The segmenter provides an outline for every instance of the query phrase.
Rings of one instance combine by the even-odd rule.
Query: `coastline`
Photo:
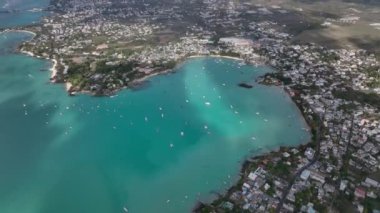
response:
[[[21,50],[20,49],[20,53],[25,54],[29,56],[39,58],[39,56],[33,55],[35,54],[29,51]]]
[[[137,84],[143,83],[145,81],[152,77],[163,74],[166,74],[174,71],[174,69],[169,69],[159,72],[154,72],[143,77],[138,79],[133,80],[130,84],[132,85]],[[122,87],[125,88],[127,87]]]
[[[247,156],[246,160],[242,158],[243,162],[240,166],[240,172],[236,175],[238,176],[235,183],[219,194],[220,195],[216,199],[205,204],[200,202],[201,206],[194,203],[194,207],[199,206],[193,211],[201,210],[202,206],[206,206],[226,197],[229,196],[230,192],[236,188],[241,180],[245,177],[245,171],[250,168],[252,164],[254,159],[266,158],[270,158],[274,154],[279,152],[285,148],[294,148],[299,147],[306,146],[314,142],[312,141],[306,141],[300,145],[294,146],[279,147],[271,151],[269,150],[265,152],[260,153],[256,155]],[[131,86],[140,84],[152,77],[163,74],[167,74],[175,71],[177,67],[181,65],[185,60],[196,58],[207,58],[205,57],[220,58],[233,60],[240,61],[246,61],[242,58],[238,57],[219,55],[209,55],[193,55],[182,58],[178,60],[174,68],[153,72],[146,75],[141,78],[135,79],[129,83]],[[45,57],[45,59],[53,61],[50,70],[51,71],[50,78],[50,83],[61,83],[56,81],[56,77],[58,73],[58,62],[56,58],[50,59]],[[66,91],[70,95],[74,95],[78,93],[82,94],[89,94],[95,96],[94,92],[88,91],[71,91],[73,88],[73,84],[70,82],[64,82],[64,86]],[[309,128],[312,129],[308,119],[304,114],[302,103],[297,103],[296,97],[291,96],[287,90],[287,93],[295,104],[302,114],[302,116],[306,121]],[[41,56],[38,56],[28,51],[20,50],[20,52],[28,55],[34,57],[41,58]],[[132,88],[128,85],[117,89],[113,92],[118,92],[123,89],[127,88]],[[29,31],[15,30],[17,32],[23,32],[32,34],[34,37],[36,34]],[[113,94],[105,94],[105,96],[110,96]]]
[[[209,57],[222,58],[235,60],[239,61],[243,61],[245,60],[239,57],[228,56],[218,55],[192,55],[194,56],[190,56],[186,58],[196,58]]]
[[[282,151],[285,149],[300,148],[313,144],[314,140],[312,138],[310,141],[306,141],[296,146],[281,146],[273,150],[269,150],[256,155],[250,156],[243,160],[243,162],[240,166],[239,174],[237,174],[238,177],[235,183],[228,187],[224,192],[220,193],[218,197],[211,201],[207,203],[200,202],[194,203],[194,207],[193,211],[198,212],[202,210],[202,208],[206,207],[214,203],[224,199],[231,194],[231,193],[239,184],[245,177],[246,172],[253,164],[255,159],[269,158],[273,155]],[[174,68],[150,73],[141,78],[135,79],[126,86],[120,88],[112,92],[114,93],[118,92],[123,89],[130,89],[144,82],[150,78],[156,76],[163,74],[167,74],[173,72],[184,62],[189,59],[210,57],[227,59],[239,61],[245,61],[243,58],[230,56],[216,55],[191,55],[178,60]],[[311,123],[312,122],[305,114],[304,110],[305,106],[300,103],[296,96],[292,96],[289,91],[285,89],[286,93],[289,95],[292,100],[296,105],[306,122],[307,126],[314,136],[314,131],[315,129]],[[66,92],[68,92],[70,96],[80,93],[96,96],[93,92],[84,90],[82,91],[72,91],[73,87],[73,83],[66,81],[64,85]],[[57,68],[58,62],[56,59],[46,59],[52,60],[53,64],[50,70],[51,72],[51,79],[50,77],[52,83],[60,83],[55,81],[58,72]],[[37,57],[33,53],[25,51],[23,52],[33,57]],[[112,97],[113,94],[103,94],[106,96]],[[254,66],[253,64],[250,65]]]
[[[247,170],[251,167],[255,160],[265,158],[269,158],[272,156],[284,151],[285,150],[294,148],[304,150],[306,146],[314,145],[318,142],[315,139],[317,127],[313,124],[313,120],[308,117],[305,111],[306,106],[304,102],[296,95],[292,94],[294,92],[289,90],[284,87],[284,82],[279,79],[282,84],[281,88],[282,88],[291,99],[294,104],[296,105],[299,112],[306,123],[306,126],[312,137],[307,141],[295,146],[280,146],[276,149],[270,150],[265,151],[256,155],[248,156],[242,160],[243,162],[240,166],[239,174],[237,176],[236,182],[229,187],[222,193],[217,193],[218,197],[211,201],[206,203],[199,201],[195,203],[192,212],[202,212],[202,209],[214,203],[224,199],[231,194],[231,193],[239,184],[245,177]],[[179,60],[175,67],[175,68],[166,70],[161,72],[156,72],[135,80],[134,83],[138,84],[143,82],[150,78],[158,75],[165,74],[172,72],[179,66],[184,62],[189,59],[211,57],[228,59],[240,61],[246,61],[242,58],[229,56],[217,55],[192,55]],[[265,64],[278,72],[279,72],[275,67]],[[281,87],[278,85],[272,85],[274,86]],[[254,66],[253,63],[249,65]]]
[[[294,16],[285,14],[301,8],[282,8],[271,3],[263,5],[236,3],[229,10],[232,14],[245,13],[232,19],[230,14],[220,13],[211,2],[194,4],[194,8],[183,5],[158,5],[157,9],[171,10],[166,14],[146,13],[146,7],[139,7],[140,3],[127,3],[116,8],[113,4],[99,4],[99,11],[84,5],[83,10],[78,12],[76,5],[51,1],[40,14],[37,7],[25,12],[39,12],[36,16],[25,16],[20,23],[10,20],[0,31],[0,36],[11,43],[1,53],[24,54],[30,57],[18,57],[22,60],[41,59],[36,61],[44,65],[37,77],[51,89],[61,83],[56,91],[63,97],[78,95],[75,99],[102,97],[109,99],[120,94],[141,92],[152,89],[157,80],[182,79],[182,69],[188,62],[205,64],[197,70],[215,67],[208,60],[224,65],[233,64],[241,69],[229,76],[235,76],[251,66],[261,67],[271,71],[249,81],[245,76],[236,86],[256,92],[254,85],[279,86],[288,105],[296,104],[292,111],[300,110],[297,119],[288,114],[290,126],[296,121],[302,121],[302,125],[296,128],[305,135],[292,145],[278,144],[269,149],[263,146],[246,153],[232,166],[234,178],[224,185],[215,187],[206,198],[195,200],[189,203],[189,210],[200,212],[243,212],[246,208],[253,212],[261,211],[266,212],[300,211],[310,207],[318,212],[356,210],[373,211],[373,203],[380,203],[380,188],[366,185],[364,178],[372,178],[372,173],[380,170],[375,165],[380,162],[380,133],[376,128],[379,124],[380,82],[376,75],[380,62],[380,55],[376,51],[375,41],[361,42],[355,39],[344,42],[361,44],[336,46],[322,40],[297,35],[310,28],[322,28],[317,20],[304,20],[308,16],[316,18],[318,14],[301,13]],[[358,5],[342,5],[341,9],[357,13],[367,23],[358,23],[372,30],[380,29],[380,23],[372,23],[371,7],[365,8]],[[129,14],[143,21],[129,22],[122,10],[128,8],[138,12]],[[258,181],[249,181],[250,172],[256,174],[256,168],[266,172]],[[270,14],[256,20],[251,18],[265,6]],[[303,171],[316,175],[321,180],[300,178]],[[199,26],[191,26],[192,17],[198,17]],[[365,35],[349,31],[345,32],[359,38]],[[364,191],[364,198],[357,197],[356,190]],[[350,22],[352,17],[342,17],[349,21],[342,26],[356,24]],[[23,11],[9,10],[10,17]],[[175,24],[165,19],[176,16]],[[177,21],[184,29],[176,29]],[[110,9],[115,13],[100,13]],[[308,149],[313,153],[315,157],[309,157]],[[99,19],[106,27],[99,26]],[[48,94],[41,94],[49,101]],[[285,130],[286,136],[294,135]],[[263,179],[266,185],[259,187]],[[380,183],[380,177],[376,176],[376,181]],[[248,132],[253,126],[247,125]],[[338,183],[345,185],[342,190]],[[370,196],[377,195],[376,201]],[[18,61],[14,61],[12,65],[18,65]],[[49,71],[49,81],[45,71]],[[158,189],[157,195],[163,196]],[[277,187],[280,182],[284,187]],[[294,27],[286,27],[291,23]],[[287,124],[280,126],[282,130]],[[78,20],[73,23],[72,18]]]
[[[51,73],[50,77],[50,81],[53,83],[55,83],[55,79],[57,75],[58,69],[57,71],[57,67],[58,63],[56,59],[49,59],[51,60],[53,64],[51,68],[50,69]]]
[[[182,63],[189,59],[200,58],[210,57],[217,58],[221,58],[234,60],[239,61],[245,61],[244,59],[237,57],[218,55],[192,55],[177,60],[175,67],[171,69],[166,69],[162,71],[153,71],[152,73],[148,74],[141,78],[135,79],[132,81],[128,83],[128,85],[122,87],[114,91],[114,93],[116,93],[123,89],[132,88],[155,76],[167,74],[173,72],[175,72],[175,69],[179,67]],[[70,95],[78,94],[76,93],[85,94],[89,94],[94,96],[97,95],[90,91],[85,90],[77,91],[71,91],[73,84],[70,82],[65,82],[65,86],[67,93],[68,91]],[[57,75],[58,70],[56,68],[57,63],[56,59],[47,59],[49,60],[53,60],[53,66],[50,70],[52,71],[51,78],[51,82],[54,83],[58,83],[54,81],[54,79]],[[102,96],[111,96],[114,94],[105,94]],[[66,65],[64,69],[67,69]]]
[[[51,82],[55,83],[54,79],[56,76],[58,71],[57,68],[58,63],[56,59],[53,59],[45,58],[43,59],[50,60],[51,60],[53,64],[52,66],[49,70],[51,71],[51,75],[50,76]],[[12,29],[8,29],[6,30],[0,33],[0,34],[4,33],[15,32],[31,34],[32,36],[29,40],[29,41],[33,39],[37,34],[31,31],[25,30]],[[19,49],[19,52],[23,54],[25,54],[31,57],[40,58],[42,58],[41,57],[34,54],[33,52],[24,50],[23,49]]]
[[[144,81],[149,78],[157,75],[162,74],[168,73],[176,69],[168,69],[170,70],[165,70],[161,72],[151,73],[151,74],[144,77],[138,80],[141,82]],[[51,75],[53,76],[54,74],[54,70],[56,73],[56,69],[57,63],[58,63],[56,59],[51,59],[53,62],[52,66],[50,70],[52,71]],[[66,89],[67,91],[71,86],[70,82],[65,83]],[[270,155],[270,153],[263,153],[262,155]],[[246,166],[248,166],[248,163],[244,163],[243,166],[244,169],[244,165],[247,164]],[[206,56],[200,56],[203,57],[208,57]],[[248,162],[248,161],[249,160],[245,161]],[[214,55],[213,57],[215,57]],[[191,58],[190,56],[189,58]],[[195,58],[194,56],[193,58]],[[229,58],[231,58],[230,56]],[[259,155],[261,156],[261,154]],[[239,175],[238,173],[237,175]]]
[[[11,29],[7,29],[1,32],[0,33],[0,34],[13,32],[24,33],[30,34],[34,37],[30,38],[32,39],[36,36],[38,35],[34,32],[26,30]]]
[[[74,94],[70,92],[71,88],[72,88],[72,84],[70,82],[66,82],[65,85],[65,87],[66,91],[70,93],[70,94]]]
[[[50,77],[50,82],[52,83],[56,83],[55,79],[57,75],[58,71],[57,67],[58,65],[58,61],[55,59],[43,58],[46,60],[50,60],[52,63],[52,65],[50,69],[48,70],[51,72]],[[21,49],[19,52],[23,54],[25,54],[31,57],[40,58],[42,57],[36,55],[33,53],[29,51],[26,51]]]
[[[53,83],[56,83],[55,80],[56,77],[58,72],[57,65],[58,67],[58,62],[56,59],[44,58],[44,59],[52,61],[52,66],[49,70],[51,73],[50,77],[50,81]],[[0,32],[0,34],[5,33],[14,32],[31,34],[33,36],[29,39],[28,39],[29,41],[33,39],[38,35],[34,32],[26,30],[11,29],[7,29],[6,31]],[[34,54],[33,52],[24,50],[23,49],[19,49],[19,52],[23,54],[25,54],[31,57],[39,58],[43,58],[42,57]],[[68,89],[65,90],[68,91]],[[68,88],[70,87],[65,87]]]
[[[192,212],[199,213],[204,212],[208,212],[209,208],[213,210],[218,210],[213,208],[218,207],[215,205],[223,202],[229,199],[228,198],[240,184],[248,174],[247,172],[251,166],[255,164],[255,160],[265,159],[284,151],[285,150],[294,148],[298,149],[302,149],[308,146],[313,145],[317,142],[314,138],[316,137],[316,133],[317,127],[313,124],[313,120],[305,114],[305,108],[304,104],[301,99],[296,96],[291,94],[288,90],[285,90],[291,99],[293,103],[295,103],[302,116],[305,120],[311,134],[312,138],[307,142],[300,144],[296,146],[281,146],[276,149],[258,154],[259,155],[249,156],[243,160],[243,163],[241,164],[238,177],[235,183],[233,184],[223,193],[218,194],[218,197],[211,201],[206,203],[199,201],[194,205]]]
[[[173,72],[183,63],[187,60],[189,59],[202,58],[208,57],[217,58],[221,58],[234,60],[239,61],[244,61],[244,59],[237,57],[228,56],[218,55],[191,55],[178,60],[177,61],[175,67],[171,69],[167,69],[162,71],[156,72],[154,72],[143,77],[138,79],[133,80],[130,84],[132,85],[139,84],[140,84],[152,77],[163,74],[167,74]],[[123,89],[128,87],[124,87],[120,89]]]

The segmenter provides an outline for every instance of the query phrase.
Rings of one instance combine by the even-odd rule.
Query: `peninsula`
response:
[[[308,3],[302,4],[306,9],[261,1],[203,0],[164,0],[128,1],[52,0],[47,10],[52,14],[43,19],[41,23],[15,29],[34,32],[34,38],[20,45],[19,50],[34,56],[45,58],[54,61],[50,80],[55,83],[66,83],[68,94],[87,93],[98,96],[110,96],[124,88],[133,88],[151,76],[169,72],[188,57],[214,55],[240,58],[242,64],[269,65],[278,72],[264,74],[258,81],[262,84],[279,86],[289,94],[302,112],[312,131],[313,137],[311,143],[297,147],[286,148],[247,160],[242,169],[240,180],[218,199],[211,203],[200,204],[194,211],[201,212],[345,212],[351,211],[372,212],[380,210],[380,75],[379,50],[370,43],[357,42],[357,47],[335,46],[311,36],[311,32],[329,32],[334,29],[345,30],[364,25],[369,29],[378,33],[377,24],[365,22],[380,14],[369,7],[380,8],[375,1],[370,1],[370,7],[363,6],[360,0],[348,5],[343,1],[335,0],[325,4],[339,4],[344,14],[317,13]],[[252,88],[250,84],[238,82],[241,87]],[[364,21],[352,13],[366,16]],[[369,13],[358,13],[359,9]],[[315,18],[315,14],[322,15]]]

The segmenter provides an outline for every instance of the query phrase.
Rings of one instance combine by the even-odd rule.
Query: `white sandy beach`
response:
[[[67,91],[69,91],[71,89],[72,85],[70,82],[66,82],[65,85],[66,92]]]
[[[55,82],[54,78],[56,77],[57,73],[57,61],[56,59],[52,59],[53,65],[50,70],[51,72],[51,76],[52,82]]]
[[[46,58],[47,60],[51,60],[53,62],[53,66],[50,68],[51,74],[51,79],[53,79],[57,74],[57,65],[58,63],[56,59],[50,59]],[[34,38],[36,35],[37,34],[31,31],[23,30],[7,30],[1,33],[13,32],[17,32],[26,33],[33,35]],[[40,58],[39,56],[35,56],[32,52],[23,50],[19,51],[24,54],[28,55],[32,57],[35,57]],[[54,82],[54,80],[51,81]],[[32,37],[31,39],[33,39]]]
[[[54,79],[57,74],[58,70],[57,72],[57,65],[58,63],[56,59],[50,59],[46,58],[47,60],[51,60],[53,64],[51,68],[50,67],[51,74],[50,76],[51,82],[55,83],[55,80]],[[40,58],[39,56],[35,56],[32,52],[28,51],[21,50],[20,52],[29,56],[33,57]]]
[[[24,54],[28,55],[32,57],[36,57],[35,56],[32,52],[21,50],[20,52]]]
[[[36,35],[37,34],[31,31],[23,30],[10,29],[12,30],[6,29],[8,30],[5,30],[1,32],[0,33],[0,34],[4,33],[15,32],[25,33],[33,35],[32,39],[33,38],[36,36]]]

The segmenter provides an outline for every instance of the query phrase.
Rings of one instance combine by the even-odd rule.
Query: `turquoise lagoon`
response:
[[[62,85],[49,84],[49,73],[45,70],[51,66],[51,62],[6,51],[28,37],[21,33],[0,34],[0,139],[0,212],[5,213],[84,213],[123,212],[124,206],[131,212],[189,212],[198,200],[209,201],[214,198],[213,191],[221,192],[237,181],[239,170],[244,159],[283,146],[294,146],[310,141],[310,134],[304,130],[307,126],[296,106],[281,88],[255,84],[256,77],[272,71],[266,66],[256,67],[241,64],[234,60],[209,57],[190,59],[179,66],[174,73],[153,77],[140,88],[135,90],[123,90],[114,97],[97,98],[84,95],[69,98]],[[236,86],[243,81],[255,85],[251,90]]]

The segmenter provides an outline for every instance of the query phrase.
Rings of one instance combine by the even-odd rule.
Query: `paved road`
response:
[[[278,205],[276,209],[276,213],[280,213],[281,210],[288,194],[292,187],[295,181],[301,174],[304,170],[308,168],[318,160],[320,156],[320,134],[322,126],[322,122],[320,120],[318,123],[318,127],[316,130],[316,136],[315,140],[316,146],[316,152],[314,157],[312,161],[311,161],[306,165],[299,169],[292,178],[288,186],[284,192],[279,204]]]

